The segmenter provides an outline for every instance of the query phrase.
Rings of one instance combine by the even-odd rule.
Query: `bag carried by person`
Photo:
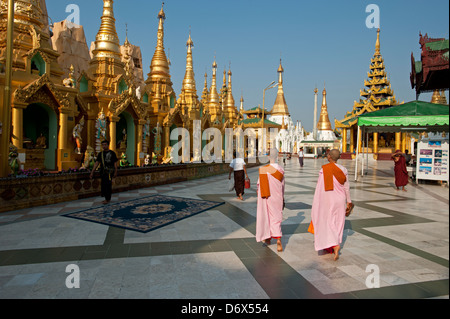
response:
[[[251,179],[245,179],[245,189],[249,189],[251,185],[250,180]]]

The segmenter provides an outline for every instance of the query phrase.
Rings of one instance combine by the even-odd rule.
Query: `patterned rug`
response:
[[[140,232],[145,233],[211,209],[225,203],[185,198],[160,195],[151,196],[130,200],[123,202],[110,204],[63,215],[63,216],[103,224]]]

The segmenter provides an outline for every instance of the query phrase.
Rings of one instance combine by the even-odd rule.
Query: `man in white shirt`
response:
[[[304,156],[303,147],[300,147],[298,154],[299,158],[299,161],[300,167],[303,167],[304,164],[303,159],[304,161]]]
[[[238,199],[243,200],[244,191],[245,187],[245,181],[246,177],[248,180],[248,177],[246,169],[246,164],[243,158],[238,158],[234,152],[234,158],[230,164],[229,177],[230,180],[231,178],[231,173],[234,172],[235,187],[236,195]]]

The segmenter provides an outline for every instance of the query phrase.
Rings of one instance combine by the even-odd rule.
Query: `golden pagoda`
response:
[[[332,131],[332,128],[328,113],[326,95],[326,89],[324,88],[323,92],[323,96],[321,110],[319,120],[317,127],[318,131]]]
[[[281,63],[281,58],[279,67],[277,71],[279,76],[278,85],[278,90],[275,102],[271,112],[272,117],[273,116],[289,116],[289,114],[288,107],[286,103],[285,98],[283,87],[283,76],[284,70]]]
[[[185,76],[182,83],[181,93],[179,98],[177,102],[181,106],[183,113],[188,114],[191,121],[200,119],[200,103],[198,99],[196,87],[194,71],[193,67],[193,63],[192,48],[195,47],[189,32],[189,37],[186,44],[187,48],[186,69]]]
[[[223,131],[226,127],[233,127],[239,119],[231,89],[231,69],[228,73],[228,82],[221,98],[217,92],[216,77],[217,64],[214,60],[211,89],[207,87],[207,74],[200,102],[196,90],[192,52],[194,44],[190,34],[187,42],[186,71],[179,97],[177,101],[170,75],[170,63],[164,50],[164,24],[166,17],[163,4],[158,14],[157,43],[146,80],[144,81],[139,47],[132,46],[127,37],[122,47],[116,30],[113,0],[103,0],[99,29],[91,46],[91,56],[83,65],[76,62],[68,70],[68,78],[64,78],[64,72],[58,61],[59,53],[53,49],[48,26],[45,0],[22,0],[16,2],[14,9],[14,20],[11,101],[2,105],[2,113],[6,114],[4,106],[10,103],[12,123],[3,126],[5,137],[8,132],[11,138],[1,138],[2,160],[6,157],[2,150],[9,148],[9,139],[21,159],[21,169],[35,168],[51,171],[80,167],[86,150],[100,150],[100,142],[105,139],[110,141],[110,148],[120,156],[123,152],[132,165],[142,165],[146,155],[154,153],[167,158],[172,144],[170,134],[173,129],[182,127],[188,129],[192,138],[192,121],[201,119],[202,128],[217,127]],[[7,2],[2,1],[0,7],[0,99],[4,99],[7,31],[8,17]],[[68,44],[73,52],[78,52],[79,45],[88,48],[85,43],[72,41]],[[8,174],[9,168],[3,167],[2,175]]]
[[[176,96],[172,86],[173,84],[171,80],[169,62],[165,53],[164,44],[164,23],[166,16],[162,6],[160,11],[157,16],[159,23],[158,22],[157,39],[157,43],[153,57],[150,66],[150,72],[146,81],[145,80],[146,86],[144,90],[148,97],[149,102],[152,109],[153,113],[158,115],[157,118],[152,121],[152,124],[160,123],[161,125],[163,120],[169,112],[170,108],[174,108],[175,104]]]
[[[231,69],[229,69],[228,74],[228,84],[226,88],[226,94],[223,105],[223,112],[225,119],[225,121],[229,121],[228,122],[231,127],[238,123],[238,113],[237,109],[235,105],[235,101],[232,92],[232,80],[231,78],[232,74]]]
[[[223,120],[221,107],[220,104],[220,97],[217,91],[217,84],[216,80],[217,72],[217,63],[215,58],[212,67],[212,79],[211,86],[209,90],[208,100],[207,105],[207,110],[211,116],[212,125],[217,126],[221,125]]]
[[[3,125],[3,136],[11,136],[10,140],[2,139],[2,153],[11,141],[21,160],[22,169],[34,168],[55,170],[62,169],[62,161],[70,162],[70,152],[68,131],[74,127],[74,119],[77,113],[77,105],[73,102],[77,91],[72,88],[64,86],[62,77],[64,73],[57,61],[59,53],[52,48],[46,14],[45,1],[22,0],[14,5],[14,24],[12,66],[11,99],[8,105],[4,105],[5,81],[5,71],[0,71],[0,98],[2,102],[2,114],[6,111],[5,107],[11,107],[10,113],[12,116],[11,131],[5,131],[6,125]],[[0,8],[0,70],[5,65],[6,57],[8,10],[7,1],[2,1]],[[4,162],[5,154],[2,154],[2,166]],[[2,175],[7,171],[2,167]]]
[[[364,81],[365,89],[360,90],[360,100],[354,102],[352,111],[347,112],[344,118],[340,121],[335,119],[335,126],[336,130],[340,131],[342,138],[342,153],[352,153],[356,152],[356,144],[361,152],[361,140],[356,142],[357,136],[357,120],[359,115],[372,112],[397,105],[398,103],[396,99],[386,72],[384,60],[380,51],[380,28],[377,31],[377,37],[375,45],[375,52],[371,60],[370,69],[368,73],[368,79]],[[370,138],[369,153],[373,153],[376,160],[378,157],[377,153],[391,153],[394,148],[394,139],[391,134],[383,134],[383,136],[375,132]],[[406,143],[406,135],[401,138],[400,133],[396,133],[395,138],[395,148],[404,150]]]

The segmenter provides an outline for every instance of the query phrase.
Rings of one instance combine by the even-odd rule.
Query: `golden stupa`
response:
[[[323,96],[321,110],[319,120],[317,126],[318,131],[332,131],[332,128],[328,113],[326,95],[326,89],[324,88],[323,92]]]

